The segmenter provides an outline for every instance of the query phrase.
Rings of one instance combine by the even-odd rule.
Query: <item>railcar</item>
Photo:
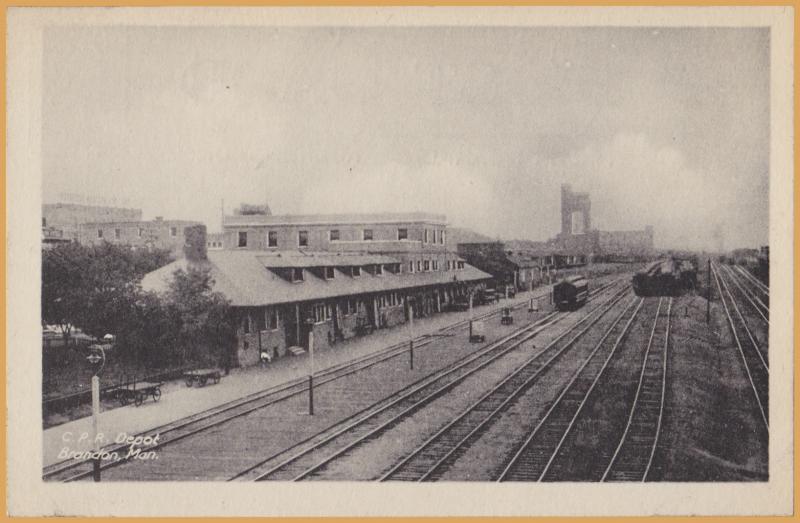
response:
[[[577,309],[583,306],[587,301],[589,292],[589,286],[588,281],[583,276],[575,275],[567,278],[555,284],[553,288],[553,301],[557,310],[564,311]]]
[[[652,263],[634,275],[632,279],[632,285],[635,293],[639,296],[676,296],[695,288],[697,279],[696,266],[691,260],[672,258],[665,258]]]

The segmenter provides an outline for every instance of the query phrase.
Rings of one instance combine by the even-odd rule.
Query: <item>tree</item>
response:
[[[235,329],[229,304],[222,294],[213,291],[213,279],[208,269],[191,268],[187,271],[182,269],[176,270],[164,298],[172,322],[176,345],[182,363],[193,362],[211,363],[224,362],[235,339]]]
[[[66,340],[74,326],[78,326],[86,332],[99,337],[107,333],[116,333],[124,327],[139,292],[139,282],[146,273],[166,264],[172,260],[168,252],[163,250],[148,251],[136,250],[129,246],[106,243],[96,246],[85,246],[72,242],[42,252],[42,321],[59,326]]]

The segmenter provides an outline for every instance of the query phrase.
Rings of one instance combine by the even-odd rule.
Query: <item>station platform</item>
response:
[[[101,446],[112,444],[116,438],[150,431],[166,424],[257,392],[307,376],[309,371],[308,354],[297,357],[288,356],[275,360],[264,369],[260,365],[234,369],[217,384],[210,383],[202,387],[187,387],[182,380],[167,382],[161,387],[162,395],[158,403],[148,397],[140,407],[130,405],[100,412],[97,429],[105,438]],[[369,335],[339,342],[335,347],[314,352],[316,373],[401,343],[408,342],[408,331],[404,324],[393,328],[378,330]],[[43,467],[64,460],[59,455],[65,447],[72,451],[83,451],[92,449],[87,439],[77,442],[83,434],[90,436],[92,431],[92,417],[85,417],[43,430]],[[470,311],[458,311],[438,314],[428,318],[414,319],[415,339],[431,334],[447,326],[469,319]],[[478,306],[473,309],[473,315],[477,316],[528,302],[533,298],[546,301],[551,291],[550,286],[542,286],[531,291],[517,293],[516,298],[502,299],[493,304]],[[468,343],[465,329],[464,342]]]

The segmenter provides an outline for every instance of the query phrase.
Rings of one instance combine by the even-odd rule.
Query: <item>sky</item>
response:
[[[763,245],[768,242],[769,126],[769,30],[761,28],[349,27],[121,27],[52,27],[45,30],[43,64],[43,201],[59,201],[64,193],[113,198],[143,209],[146,218],[196,219],[219,231],[222,200],[228,215],[241,202],[269,204],[274,214],[345,212],[424,211],[446,214],[451,226],[467,227],[496,238],[545,240],[560,229],[560,184],[591,193],[593,227],[605,230],[631,230],[653,224],[658,248],[714,248],[714,230],[723,230],[726,248]]]

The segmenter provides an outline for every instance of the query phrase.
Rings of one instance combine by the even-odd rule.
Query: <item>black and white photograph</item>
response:
[[[20,515],[776,515],[792,512],[793,325],[792,9],[788,8],[373,8],[15,9],[9,12],[8,292],[9,507]]]

